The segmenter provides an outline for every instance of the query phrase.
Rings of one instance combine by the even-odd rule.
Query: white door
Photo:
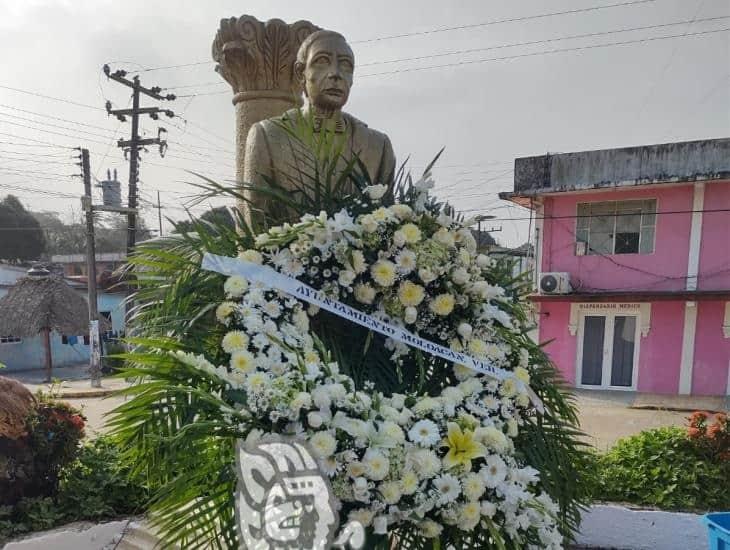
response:
[[[598,315],[582,315],[578,341],[577,386],[591,388],[636,389],[636,371],[638,355],[638,315],[609,313]]]

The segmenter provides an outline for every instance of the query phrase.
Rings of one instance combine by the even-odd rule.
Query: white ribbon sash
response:
[[[268,287],[281,291],[383,335],[430,354],[458,364],[462,364],[483,374],[501,381],[512,377],[520,388],[527,392],[537,411],[541,414],[545,411],[542,402],[532,389],[514,376],[512,372],[496,367],[488,361],[478,359],[420,337],[402,328],[386,323],[338,301],[328,297],[323,293],[293,278],[278,272],[271,267],[260,265],[240,259],[205,253],[201,265],[203,269],[229,276],[238,275],[250,281],[262,283]]]

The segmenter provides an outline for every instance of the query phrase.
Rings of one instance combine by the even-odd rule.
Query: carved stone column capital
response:
[[[234,93],[233,104],[254,99],[279,99],[297,104],[301,103],[301,89],[294,77],[294,64],[299,47],[304,39],[319,28],[307,21],[300,21],[290,24],[278,19],[262,22],[249,15],[222,20],[212,46],[212,57],[217,64],[216,70],[232,87]]]
[[[246,142],[250,128],[261,120],[278,116],[302,103],[302,89],[294,77],[294,66],[298,50],[304,39],[319,28],[307,21],[300,21],[290,24],[278,19],[262,22],[249,15],[222,19],[212,45],[212,57],[217,64],[216,71],[231,85],[236,113],[236,180],[243,184]],[[241,202],[238,207],[245,212],[248,206]]]

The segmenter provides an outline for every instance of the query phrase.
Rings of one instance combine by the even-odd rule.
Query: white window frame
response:
[[[577,337],[576,367],[576,387],[586,389],[628,391],[636,391],[638,379],[642,316],[640,311],[581,311],[579,315]],[[634,353],[632,367],[632,381],[631,386],[614,386],[610,385],[613,354],[613,341],[616,316],[630,316],[635,318]],[[585,329],[585,320],[587,316],[605,317],[604,334],[604,342],[601,385],[582,384],[583,349]]]
[[[658,205],[658,199],[654,198],[643,198],[641,199],[611,200],[597,201],[584,201],[576,203],[576,215],[574,231],[575,242],[574,251],[574,255],[618,256],[633,255],[650,255],[655,253],[656,249],[656,241]],[[640,240],[637,252],[625,253],[616,253],[616,230],[618,217],[616,211],[618,203],[633,202],[642,203],[646,201],[654,201],[654,214],[653,235],[651,245],[651,252],[641,252],[641,231],[643,227],[653,227],[647,224],[643,224],[643,211],[640,217],[639,236]],[[614,203],[613,214],[613,226],[611,252],[609,253],[590,252],[590,222],[589,220],[588,237],[587,242],[578,240],[578,234],[581,230],[579,227],[580,221],[579,212],[580,206],[587,205],[592,208],[595,205],[608,204]],[[578,254],[579,244],[585,244],[585,248],[583,254]],[[589,214],[588,219],[590,220],[593,216]]]
[[[0,345],[7,345],[18,344],[22,343],[22,338],[18,337],[15,337],[11,335],[7,335],[9,336],[0,336]]]

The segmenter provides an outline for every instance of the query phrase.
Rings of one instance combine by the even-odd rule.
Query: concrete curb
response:
[[[75,390],[62,390],[54,395],[59,399],[70,399],[93,398],[106,397],[114,394],[120,390],[118,389],[97,389],[85,391],[83,390]]]
[[[616,505],[593,505],[583,516],[579,534],[576,540],[577,548],[608,548],[622,550],[707,550],[707,530],[700,520],[701,516],[689,513],[631,509]]]

